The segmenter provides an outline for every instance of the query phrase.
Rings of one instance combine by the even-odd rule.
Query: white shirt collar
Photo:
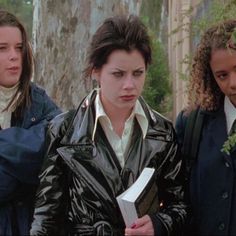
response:
[[[229,133],[231,128],[235,119],[236,119],[236,109],[227,96],[225,96],[224,103],[224,110],[226,118],[227,130],[228,135]]]
[[[147,133],[148,127],[148,120],[142,107],[138,99],[134,107],[133,111],[130,116],[131,117],[135,115],[140,126],[143,134],[143,139],[145,138]],[[93,141],[94,139],[97,127],[97,123],[100,117],[105,117],[110,121],[104,110],[103,106],[101,102],[99,94],[99,90],[98,89],[97,95],[95,99],[95,108],[96,114],[94,128],[92,138]]]

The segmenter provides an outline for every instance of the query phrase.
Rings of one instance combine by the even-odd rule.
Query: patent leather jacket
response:
[[[156,168],[159,199],[162,204],[159,212],[151,216],[155,229],[155,235],[169,235],[173,234],[180,235],[186,214],[186,207],[182,200],[183,193],[182,191],[181,160],[178,154],[178,149],[175,134],[171,123],[157,113],[150,109],[142,98],[139,99],[149,121],[148,133],[144,139],[136,121],[130,147],[127,153],[125,164],[122,168],[100,125],[98,125],[94,141],[92,141],[92,134],[94,126],[95,116],[94,102],[97,91],[93,91],[84,99],[71,119],[69,113],[60,115],[51,122],[48,134],[48,150],[40,177],[41,183],[37,193],[36,207],[30,235],[54,235],[62,233],[58,231],[60,227],[64,229],[66,235],[124,235],[125,226],[115,198],[132,184],[146,166]]]

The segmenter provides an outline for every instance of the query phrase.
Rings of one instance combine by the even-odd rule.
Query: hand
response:
[[[133,228],[126,228],[125,231],[125,235],[127,236],[131,235],[136,236],[140,235],[150,236],[154,236],[154,230],[153,225],[151,219],[148,215],[146,215],[140,218],[135,221],[133,226],[131,227]]]

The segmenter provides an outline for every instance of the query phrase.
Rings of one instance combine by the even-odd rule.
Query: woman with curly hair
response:
[[[188,107],[179,114],[176,121],[176,129],[180,145],[183,145],[186,124],[190,113],[194,110],[199,109],[200,113],[204,117],[197,155],[192,165],[189,180],[189,199],[191,207],[190,225],[188,234],[205,235],[236,235],[236,190],[235,186],[236,182],[236,148],[232,142],[227,148],[229,149],[225,152],[222,148],[231,132],[234,121],[236,118],[236,44],[234,40],[234,36],[236,29],[236,20],[228,20],[224,22],[208,29],[203,36],[197,48],[193,61],[189,89],[189,100]]]

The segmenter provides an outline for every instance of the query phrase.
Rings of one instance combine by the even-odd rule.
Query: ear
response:
[[[97,81],[98,85],[100,81],[100,70],[98,69],[93,69],[92,72],[92,78]]]

